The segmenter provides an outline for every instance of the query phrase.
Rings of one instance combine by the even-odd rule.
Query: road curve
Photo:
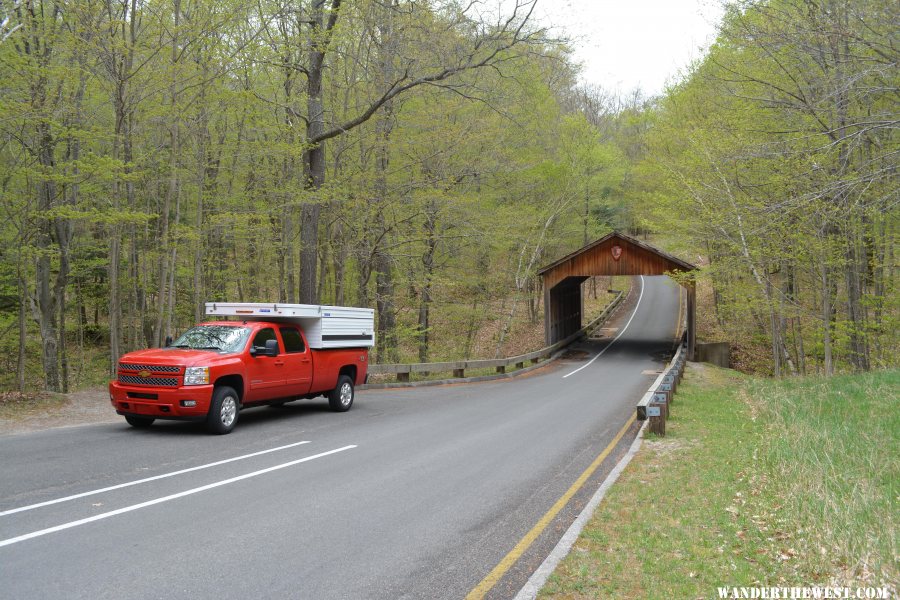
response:
[[[132,430],[124,422],[0,436],[0,598],[304,598],[327,599],[462,598],[482,580],[558,500],[629,419],[640,396],[671,347],[679,303],[676,286],[666,277],[645,277],[616,323],[615,340],[587,340],[570,357],[522,378],[488,383],[360,392],[352,412],[332,414],[323,401],[244,411],[237,429],[229,436],[207,436],[198,425],[160,422],[147,430]],[[488,597],[511,597],[569,524],[581,501],[578,497],[491,591]]]

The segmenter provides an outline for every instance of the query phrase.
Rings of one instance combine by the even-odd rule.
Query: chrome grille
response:
[[[145,370],[153,372],[174,373],[180,373],[182,368],[181,366],[158,365],[145,365],[137,364],[119,363],[119,369],[124,370],[142,371]]]
[[[141,385],[150,386],[156,386],[177,387],[179,384],[179,379],[175,378],[161,377],[149,377],[145,378],[139,376],[120,374],[118,379],[120,383]]]

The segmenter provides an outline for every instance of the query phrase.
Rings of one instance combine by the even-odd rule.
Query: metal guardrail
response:
[[[533,352],[512,357],[497,359],[484,359],[429,363],[391,364],[377,364],[369,365],[368,374],[396,374],[398,382],[408,382],[411,373],[431,373],[445,371],[453,371],[453,378],[465,378],[465,370],[472,369],[495,368],[497,373],[504,373],[512,365],[516,369],[524,368],[526,362],[536,364],[551,357],[556,352],[592,331],[608,318],[613,309],[620,304],[624,296],[624,292],[618,291],[616,297],[604,309],[599,316],[577,332],[554,344]]]
[[[650,432],[665,436],[665,424],[678,385],[682,379],[686,362],[687,346],[683,335],[677,351],[672,359],[636,405],[637,420],[650,420]]]

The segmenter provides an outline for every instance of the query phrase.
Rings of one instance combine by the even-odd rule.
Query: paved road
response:
[[[0,437],[0,598],[315,598],[462,598],[483,578],[562,495],[623,426],[652,377],[641,372],[658,367],[671,344],[678,304],[677,289],[666,277],[644,278],[636,312],[624,311],[618,322],[621,337],[593,362],[609,341],[585,341],[581,353],[525,377],[490,383],[360,392],[353,410],[345,414],[328,413],[326,403],[317,401],[244,411],[237,429],[228,436],[209,436],[193,424],[157,422],[150,430],[133,430],[123,423],[86,426]],[[510,597],[564,530],[578,506],[572,506],[492,592],[492,597]],[[105,488],[115,488],[42,506],[38,505]]]

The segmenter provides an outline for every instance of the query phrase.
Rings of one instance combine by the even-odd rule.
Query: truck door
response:
[[[248,377],[250,383],[247,401],[251,402],[281,397],[285,382],[285,364],[283,351],[279,342],[279,355],[274,357],[264,355],[258,352],[249,359]],[[264,348],[268,340],[277,340],[275,329],[266,327],[260,330],[254,336],[252,343],[253,348]]]
[[[284,347],[285,377],[286,394],[290,396],[306,394],[310,389],[312,384],[312,359],[310,350],[306,347],[305,340],[296,326],[281,326],[280,331]]]

